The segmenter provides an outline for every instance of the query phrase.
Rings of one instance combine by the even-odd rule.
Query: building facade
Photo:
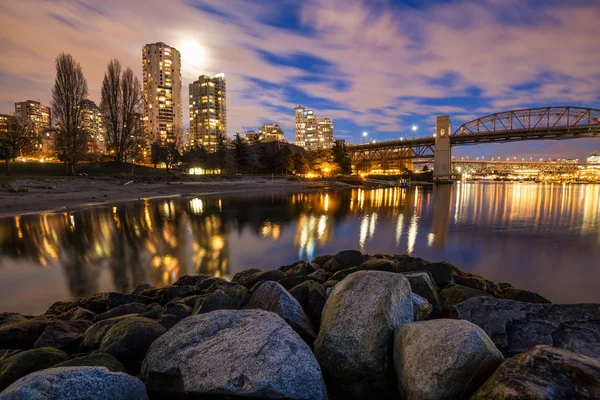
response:
[[[285,141],[283,129],[277,124],[265,124],[260,128],[259,133],[259,142],[270,142],[274,141],[279,142],[283,142]]]
[[[32,144],[31,151],[32,155],[40,155],[43,151],[42,137],[45,131],[51,128],[51,110],[49,106],[43,105],[37,101],[27,100],[27,101],[15,103],[15,117],[19,118],[30,123],[32,130]]]
[[[594,153],[589,156],[586,158],[587,164],[596,164],[600,165],[600,155],[596,154],[598,153]]]
[[[189,84],[190,137],[193,144],[203,146],[210,152],[216,151],[219,135],[227,136],[227,131],[226,82],[224,74],[221,73],[212,78],[206,75],[199,76],[198,80]]]
[[[333,147],[333,130],[334,132],[333,121],[329,118],[317,118],[315,114],[314,110],[309,110],[299,105],[295,110],[296,145],[304,148],[307,150],[312,150],[329,149]]]
[[[105,154],[107,150],[106,147],[106,130],[99,107],[91,100],[85,100],[80,103],[82,117],[81,128],[87,133],[88,139],[88,152],[92,154]]]
[[[145,108],[144,127],[148,143],[159,142],[163,144],[170,143],[179,143],[183,130],[182,80],[181,75],[181,56],[178,50],[161,42],[148,44],[142,49],[143,75],[144,103]]]
[[[249,130],[245,132],[245,138],[248,143],[253,144],[258,143],[259,141],[259,134],[257,131],[253,130]]]

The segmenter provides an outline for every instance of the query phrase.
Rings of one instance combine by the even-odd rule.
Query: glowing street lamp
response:
[[[365,144],[366,138],[368,135],[369,134],[365,131],[364,130],[362,134],[363,138],[363,144]]]
[[[415,134],[418,128],[417,125],[413,125],[412,127],[413,137],[413,141],[415,138]]]

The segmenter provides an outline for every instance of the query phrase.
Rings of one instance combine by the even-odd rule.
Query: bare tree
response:
[[[140,83],[129,66],[123,73],[119,60],[114,59],[109,62],[103,81],[101,92],[101,110],[106,129],[108,148],[114,152],[115,160],[119,162],[124,161],[126,153],[130,148],[137,145],[140,133],[138,127],[140,126],[137,120],[142,112],[143,106],[142,91]]]
[[[88,88],[81,66],[70,54],[61,53],[56,59],[56,77],[52,93],[52,111],[58,131],[55,137],[54,146],[58,156],[67,165],[67,174],[75,175],[76,164],[84,159],[87,151],[87,134],[82,127],[83,114],[80,106],[81,102],[87,98]]]
[[[4,159],[6,166],[6,176],[10,175],[9,165],[10,161],[21,155],[29,149],[31,148],[32,140],[32,134],[31,124],[26,121],[16,117],[9,117],[6,121],[5,129],[0,129],[0,159]]]

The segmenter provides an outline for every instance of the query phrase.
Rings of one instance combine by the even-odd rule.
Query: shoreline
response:
[[[118,179],[97,179],[91,178],[69,179],[25,179],[12,181],[13,186],[0,192],[0,219],[42,213],[52,213],[73,211],[91,207],[132,201],[156,199],[242,193],[252,191],[259,191],[267,189],[281,191],[300,191],[321,190],[327,188],[351,188],[356,186],[332,179],[328,180],[310,181],[302,180],[296,181],[283,177],[272,179],[249,177],[227,180],[194,182],[142,183],[124,184],[128,180]],[[19,190],[13,193],[8,190]]]
[[[167,287],[139,284],[131,293],[103,292],[70,301],[54,302],[43,315],[31,316],[8,312],[0,313],[0,393],[26,394],[29,383],[48,375],[61,385],[60,377],[71,374],[118,374],[136,384],[141,394],[134,399],[154,399],[185,395],[205,396],[225,392],[255,399],[265,392],[262,387],[285,387],[282,399],[373,398],[373,393],[386,398],[397,398],[404,393],[413,393],[412,398],[457,398],[486,399],[508,384],[519,388],[530,382],[549,382],[529,387],[559,387],[562,393],[592,393],[600,382],[600,349],[592,345],[600,336],[600,304],[554,304],[538,294],[467,273],[446,262],[431,262],[404,254],[364,254],[356,250],[346,250],[333,255],[323,255],[270,270],[251,268],[240,271],[230,280],[204,275],[184,275]],[[238,385],[241,372],[251,384]],[[543,365],[550,358],[553,373]],[[191,354],[191,361],[176,354]],[[521,362],[529,357],[540,362]],[[213,346],[224,341],[228,347]]]

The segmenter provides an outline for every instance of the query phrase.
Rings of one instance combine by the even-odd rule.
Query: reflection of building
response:
[[[182,100],[181,57],[178,50],[159,41],[158,43],[148,44],[142,49],[144,98],[145,112],[145,131],[149,142],[174,143],[180,138],[183,129]]]
[[[333,147],[333,123],[331,119],[327,118],[317,118],[313,110],[308,110],[301,106],[295,107],[295,115],[296,145],[303,147],[307,150],[311,150],[328,149]]]
[[[294,239],[294,243],[298,251],[298,258],[305,260],[312,260],[315,255],[315,250],[317,245],[323,246],[329,242],[333,235],[333,224],[330,220],[331,217],[326,214],[317,215],[304,213],[298,219],[296,231]]]
[[[204,146],[209,151],[216,151],[219,135],[227,136],[226,99],[226,82],[224,74],[221,73],[212,78],[206,75],[200,76],[197,81],[189,84],[190,134],[194,144]]]
[[[32,150],[36,153],[41,153],[43,150],[43,146],[41,142],[41,137],[45,131],[51,127],[51,111],[50,107],[43,105],[38,102],[30,100],[15,103],[15,117],[21,118],[22,120],[31,122],[33,130],[32,135],[33,145]]]
[[[284,133],[282,128],[277,124],[263,124],[259,131],[259,140],[262,142],[269,142],[273,141],[282,142],[284,141]]]
[[[106,150],[105,138],[106,132],[101,113],[97,105],[92,100],[85,100],[80,103],[82,117],[81,128],[85,131],[88,136],[88,152],[95,154],[103,154]]]

